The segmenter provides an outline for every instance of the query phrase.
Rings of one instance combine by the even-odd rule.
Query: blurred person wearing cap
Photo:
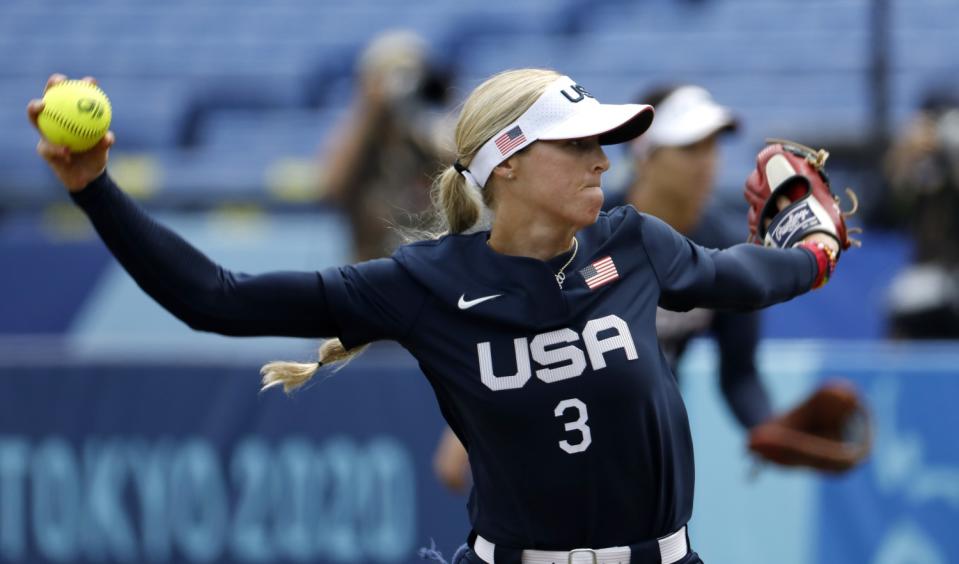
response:
[[[728,248],[745,241],[747,232],[734,229],[719,209],[710,203],[718,172],[720,136],[735,132],[739,121],[730,109],[717,103],[706,89],[693,85],[654,87],[639,98],[653,106],[658,114],[647,134],[627,145],[633,168],[632,180],[619,197],[610,197],[610,205],[631,204],[640,211],[660,218],[698,244],[710,248]],[[719,357],[719,384],[724,398],[739,424],[747,430],[768,419],[772,414],[771,404],[756,367],[756,352],[760,335],[760,316],[758,312],[737,312],[696,309],[684,313],[658,308],[656,323],[661,346],[676,375],[680,357],[693,337],[708,334],[716,340]]]
[[[116,185],[107,169],[112,131],[92,150],[76,154],[41,137],[37,149],[121,265],[152,298],[192,328],[229,335],[327,338],[314,362],[270,362],[262,368],[262,388],[280,387],[289,392],[306,385],[322,366],[345,362],[376,340],[395,340],[412,354],[434,391],[442,416],[467,448],[475,482],[468,506],[471,529],[453,563],[520,564],[587,561],[597,564],[701,564],[686,527],[692,513],[695,472],[688,415],[672,373],[660,350],[655,324],[657,305],[682,311],[697,307],[760,308],[784,301],[812,290],[827,274],[827,244],[838,254],[838,242],[828,234],[805,232],[798,247],[774,248],[745,244],[721,251],[695,245],[661,220],[625,205],[603,212],[602,176],[610,167],[603,146],[631,141],[648,130],[654,111],[646,104],[602,104],[574,79],[546,69],[517,69],[492,76],[471,92],[457,120],[454,157],[436,179],[435,213],[442,226],[431,238],[401,246],[392,256],[318,271],[283,271],[252,275],[224,269],[152,217]],[[45,103],[31,100],[26,111],[34,128]],[[48,80],[47,89],[67,79],[56,74]]]
[[[382,34],[372,41],[357,60],[357,93],[348,115],[327,141],[328,146],[321,158],[320,197],[340,207],[349,219],[355,260],[366,260],[387,256],[403,241],[407,230],[424,228],[424,212],[429,210],[432,179],[449,159],[453,124],[448,115],[450,77],[448,68],[435,61],[425,40],[411,31],[394,30]]]
[[[885,205],[886,213],[894,224],[905,229],[914,242],[912,263],[897,274],[891,282],[886,298],[886,313],[889,337],[905,339],[959,339],[959,85],[949,84],[930,89],[918,110],[903,127],[901,133],[886,155],[883,163],[888,189]]]

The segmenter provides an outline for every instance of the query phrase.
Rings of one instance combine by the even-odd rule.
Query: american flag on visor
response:
[[[584,278],[588,287],[592,290],[616,280],[620,277],[611,256],[597,260],[579,271]]]
[[[504,156],[513,149],[525,143],[526,143],[526,138],[520,127],[521,126],[515,126],[495,139],[495,143],[501,154]]]

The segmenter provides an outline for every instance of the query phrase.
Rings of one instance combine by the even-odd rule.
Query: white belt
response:
[[[577,549],[565,551],[522,550],[522,564],[629,564],[631,551],[628,546],[599,549]],[[661,560],[661,564],[672,564],[684,558],[689,553],[686,534],[686,526],[671,534],[658,540]],[[495,564],[494,559],[495,544],[477,534],[473,547],[473,551],[480,559],[489,564]]]

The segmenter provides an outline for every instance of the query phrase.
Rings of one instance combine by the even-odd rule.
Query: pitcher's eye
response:
[[[590,138],[580,138],[578,139],[572,139],[567,142],[569,147],[578,150],[587,150],[597,144],[597,140]]]

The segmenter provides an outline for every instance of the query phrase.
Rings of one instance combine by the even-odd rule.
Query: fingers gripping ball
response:
[[[821,149],[817,151],[795,142],[770,139],[767,146],[757,155],[757,168],[747,178],[744,194],[749,205],[748,220],[752,242],[774,247],[792,247],[811,233],[824,233],[834,237],[843,251],[858,242],[847,236],[855,230],[848,230],[844,219],[855,213],[857,205],[855,194],[848,188],[847,192],[853,203],[853,209],[844,213],[839,207],[839,199],[832,191],[824,167],[829,154]]]
[[[38,126],[42,134],[53,143],[66,146],[73,152],[81,152],[92,148],[108,131],[112,116],[112,110],[108,97],[98,86],[82,80],[68,80],[50,87],[43,97],[44,108],[38,117]]]

